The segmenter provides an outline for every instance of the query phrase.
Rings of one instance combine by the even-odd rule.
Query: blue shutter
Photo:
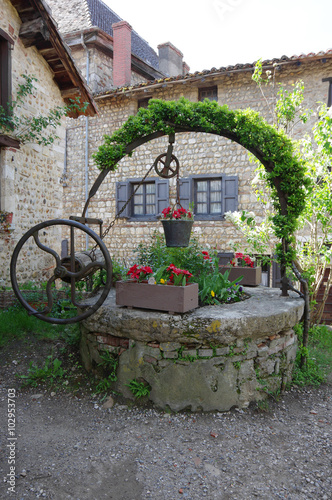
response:
[[[116,182],[116,213],[118,214],[129,198],[129,182],[126,181]],[[128,204],[127,206],[123,212],[122,212],[120,217],[129,217],[130,213],[130,208]]]
[[[188,209],[189,209],[189,203],[193,202],[192,197],[192,179],[188,178],[183,178],[185,179],[179,179],[179,192],[180,202],[183,208]]]
[[[223,176],[223,214],[229,211],[233,212],[238,210],[238,176]]]
[[[156,215],[162,214],[161,213],[163,209],[168,207],[169,205],[169,181],[166,179],[164,179],[160,178],[162,179],[158,179],[155,181],[156,191]]]

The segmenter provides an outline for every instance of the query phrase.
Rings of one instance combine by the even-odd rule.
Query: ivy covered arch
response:
[[[282,132],[267,123],[258,113],[251,110],[230,110],[226,105],[220,106],[216,101],[192,102],[182,98],[177,101],[150,100],[148,108],[141,108],[135,116],[131,116],[120,129],[111,136],[104,136],[104,143],[93,156],[98,167],[103,171],[90,192],[89,199],[94,195],[100,184],[109,171],[115,170],[118,162],[127,155],[131,155],[132,151],[139,146],[155,138],[179,132],[200,132],[214,134],[225,137],[241,145],[255,156],[265,168],[265,178],[271,189],[273,205],[276,213],[273,219],[274,230],[277,238],[282,241],[278,245],[278,252],[281,264],[282,274],[285,275],[286,266],[291,263],[293,256],[292,246],[293,234],[297,226],[297,220],[304,208],[305,200],[305,190],[307,183],[304,166],[294,150],[293,142]]]

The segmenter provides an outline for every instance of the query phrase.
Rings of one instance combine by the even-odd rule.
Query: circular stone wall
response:
[[[105,350],[118,359],[117,378],[113,388],[129,398],[135,399],[127,384],[134,379],[150,388],[149,397],[158,407],[178,411],[183,409],[228,411],[232,406],[245,407],[251,402],[266,398],[268,394],[282,390],[291,378],[297,347],[297,339],[292,327],[302,318],[304,301],[297,296],[281,297],[279,289],[257,288],[244,289],[251,297],[243,302],[226,305],[202,307],[189,313],[174,315],[148,310],[123,308],[115,305],[115,290],[111,290],[109,296],[97,312],[81,324],[82,335],[80,348],[83,364],[88,371],[94,371],[102,361],[100,353]]]

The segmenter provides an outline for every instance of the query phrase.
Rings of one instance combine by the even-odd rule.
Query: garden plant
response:
[[[332,235],[332,208],[331,199],[332,179],[331,175],[332,151],[332,120],[331,111],[323,104],[319,102],[317,112],[303,109],[304,93],[304,84],[299,80],[290,91],[275,83],[275,75],[268,71],[265,79],[260,60],[256,66],[253,78],[259,86],[268,105],[275,128],[284,132],[291,136],[295,127],[299,127],[311,117],[317,117],[310,135],[305,134],[301,140],[293,141],[297,156],[304,168],[306,180],[303,210],[299,216],[296,229],[292,241],[292,261],[288,263],[288,272],[290,280],[300,282],[302,290],[301,294],[305,301],[305,310],[301,353],[302,365],[306,364],[309,331],[321,321],[325,305],[332,282],[332,274],[330,270],[332,253],[331,249]],[[266,215],[265,219],[258,224],[254,213],[227,213],[226,218],[244,235],[251,246],[263,253],[273,254],[271,239],[273,232],[273,218],[277,215],[271,204],[273,197],[266,179],[266,173],[262,165],[258,162],[254,184],[258,199],[263,204]],[[319,306],[317,304],[317,296],[327,273],[327,279]],[[274,98],[274,107],[270,106]]]

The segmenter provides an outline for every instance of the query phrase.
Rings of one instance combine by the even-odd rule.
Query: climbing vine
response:
[[[297,227],[297,220],[304,208],[305,191],[308,181],[305,175],[304,163],[298,155],[291,139],[283,132],[270,125],[256,112],[252,110],[231,110],[225,105],[221,106],[215,101],[193,102],[182,98],[177,101],[165,101],[154,99],[150,100],[148,108],[140,108],[137,114],[128,118],[125,124],[111,136],[105,136],[104,143],[93,156],[97,165],[101,169],[116,170],[118,162],[135,148],[135,141],[146,138],[146,143],[151,139],[151,134],[167,135],[177,132],[200,132],[214,134],[228,138],[238,143],[258,158],[265,168],[265,178],[271,189],[272,200],[276,213],[273,219],[275,234],[281,241],[277,248],[282,266],[290,265],[294,255],[291,245],[293,241],[292,235]]]
[[[57,106],[49,110],[47,115],[42,115],[32,116],[30,112],[25,115],[26,105],[26,101],[29,96],[35,97],[37,89],[34,83],[39,81],[33,76],[21,74],[22,83],[18,84],[16,99],[6,103],[5,107],[0,104],[0,134],[5,134],[13,137],[19,140],[22,145],[30,142],[45,146],[51,145],[57,139],[56,130],[61,123],[62,117],[78,112],[85,112],[89,103],[80,104],[79,98],[73,99],[69,99],[69,104],[66,106]]]

